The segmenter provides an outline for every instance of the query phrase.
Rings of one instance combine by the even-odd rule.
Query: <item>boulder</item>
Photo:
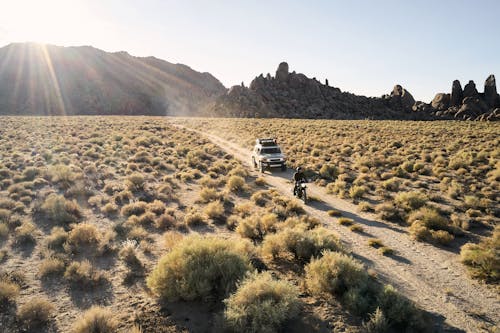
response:
[[[459,80],[454,80],[452,86],[452,90],[450,100],[450,105],[453,106],[457,106],[457,107],[461,105],[463,98],[463,91]]]
[[[412,95],[405,89],[400,85],[399,84],[394,86],[393,90],[391,93],[391,104],[397,108],[401,108],[405,110],[411,110],[413,106],[415,103],[415,101]]]
[[[280,81],[286,81],[289,75],[289,65],[285,62],[281,62],[278,67],[277,71],[276,72],[276,79]]]
[[[499,98],[496,87],[495,75],[491,75],[486,79],[484,89],[484,97],[488,105],[493,108],[498,106]]]
[[[464,99],[468,97],[476,98],[480,95],[479,94],[476,88],[474,81],[470,80],[469,83],[464,86],[463,95]]]
[[[448,109],[450,105],[450,94],[440,93],[438,93],[432,101],[431,104],[434,109],[441,111]]]

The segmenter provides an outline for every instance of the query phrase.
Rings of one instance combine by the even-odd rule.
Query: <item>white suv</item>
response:
[[[263,138],[259,139],[256,139],[256,143],[253,150],[252,157],[252,163],[254,167],[260,169],[261,173],[267,168],[275,168],[279,167],[282,171],[286,171],[286,156],[282,153],[281,149],[277,143],[276,139],[268,138]]]

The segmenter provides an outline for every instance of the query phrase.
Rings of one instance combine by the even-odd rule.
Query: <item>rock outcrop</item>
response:
[[[497,92],[495,79],[494,75],[491,75],[485,80],[484,93],[479,93],[473,80],[471,80],[467,83],[462,91],[459,80],[455,80],[452,85],[451,95],[446,93],[438,93],[430,104],[430,113],[437,117],[445,119],[474,120],[484,120],[491,121],[500,120],[500,96]],[[424,107],[419,105],[421,111]]]
[[[396,85],[390,95],[386,95],[381,98],[370,98],[352,94],[331,86],[327,81],[323,84],[315,78],[309,78],[303,74],[290,71],[287,62],[281,62],[274,77],[262,74],[256,77],[250,84],[248,88],[237,86],[233,87],[216,101],[209,115],[222,116],[247,117],[309,118],[334,119],[431,119],[430,113],[414,112],[411,107],[416,103],[411,94],[400,85]]]
[[[462,102],[463,98],[463,91],[459,80],[454,80],[452,86],[452,90],[450,100],[450,105],[456,107],[460,106]]]

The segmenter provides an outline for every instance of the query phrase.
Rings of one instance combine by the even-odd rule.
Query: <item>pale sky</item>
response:
[[[430,101],[436,92],[450,92],[452,81],[459,78],[463,87],[471,78],[475,81],[479,91],[483,90],[484,81],[489,74],[496,74],[500,81],[500,0],[434,0],[404,1],[400,0],[290,1],[257,0],[253,1],[223,0],[190,1],[150,0],[0,0],[0,47],[13,42],[32,41],[67,46],[90,45],[108,51],[124,50],[135,56],[154,56],[171,62],[187,64],[195,70],[211,72],[227,87],[244,82],[248,85],[255,76],[270,72],[273,76],[279,62],[288,61],[290,69],[321,80],[328,78],[330,85],[358,94],[376,97],[389,92],[396,83],[401,84],[419,100]]]

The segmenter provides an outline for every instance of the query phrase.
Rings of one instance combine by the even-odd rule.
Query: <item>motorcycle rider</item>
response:
[[[296,168],[296,171],[293,176],[294,184],[293,192],[294,196],[297,195],[297,190],[300,185],[301,182],[306,182],[307,184],[307,180],[304,173],[303,174],[302,169],[300,166]]]

